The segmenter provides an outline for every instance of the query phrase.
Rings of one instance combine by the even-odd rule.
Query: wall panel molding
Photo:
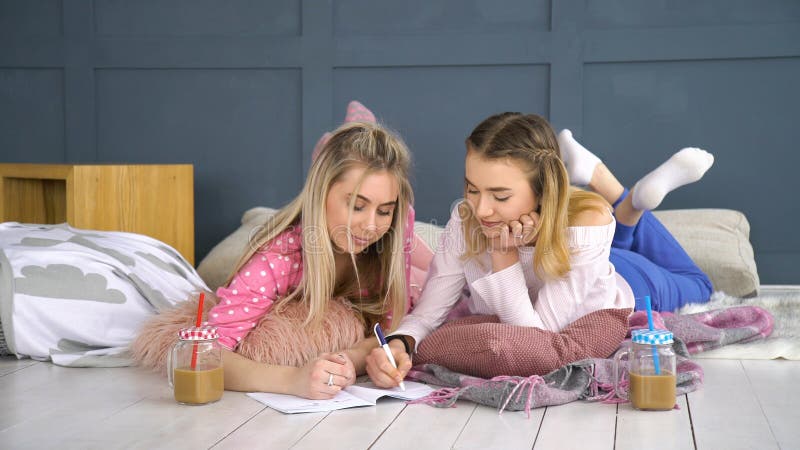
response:
[[[765,182],[752,169],[783,173],[763,161],[779,161],[794,144],[794,122],[800,116],[798,90],[791,77],[800,77],[800,4],[794,0],[677,0],[670,2],[555,0],[414,0],[384,3],[370,0],[287,0],[218,2],[213,0],[41,0],[0,0],[0,76],[0,120],[0,160],[18,162],[23,154],[37,162],[93,162],[109,157],[121,160],[148,157],[196,164],[197,260],[237,226],[242,210],[258,205],[278,207],[294,196],[309,166],[312,148],[321,134],[340,123],[348,99],[359,99],[408,139],[416,158],[417,187],[431,190],[430,174],[439,174],[442,195],[418,195],[420,219],[441,221],[451,204],[444,197],[458,195],[464,136],[483,116],[510,108],[545,114],[557,128],[568,127],[631,182],[646,167],[683,145],[707,145],[719,158],[702,183],[675,193],[665,204],[671,208],[703,206],[740,208],[752,222],[754,246],[764,260],[763,282],[800,283],[784,265],[800,266],[800,242],[789,238],[800,213],[792,213],[789,221],[769,204],[794,204],[793,190]],[[178,127],[159,126],[140,113],[150,107],[154,117],[168,110],[187,115]],[[116,80],[145,92],[115,92],[109,105],[109,70],[130,75]],[[125,71],[152,71],[165,77],[139,78]],[[230,145],[223,146],[209,130],[217,129]],[[113,152],[103,146],[115,142],[128,153]],[[790,151],[789,166],[800,165],[800,156]],[[744,158],[755,149],[760,153],[754,164]],[[185,84],[169,79],[178,70]],[[141,147],[122,145],[126,136]]]

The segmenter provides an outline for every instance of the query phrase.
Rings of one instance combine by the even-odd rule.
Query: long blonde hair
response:
[[[298,196],[269,219],[252,238],[250,248],[239,260],[228,282],[257,251],[261,250],[277,236],[292,226],[302,225],[303,275],[297,288],[277,303],[278,309],[293,299],[305,303],[309,310],[306,324],[320,325],[331,297],[346,297],[369,327],[391,315],[395,327],[406,312],[406,286],[403,241],[410,206],[413,202],[413,195],[409,179],[410,156],[407,147],[399,137],[382,126],[376,124],[355,122],[346,124],[335,130],[311,166],[303,188]],[[326,206],[329,189],[350,170],[359,167],[366,168],[355,189],[357,194],[365,177],[376,172],[387,171],[398,183],[399,193],[390,228],[378,241],[359,254],[359,261],[351,254],[355,278],[337,285],[334,252],[327,226]],[[351,215],[356,198],[353,194],[350,205]],[[369,293],[362,295],[363,287],[369,287]]]
[[[540,222],[533,262],[534,270],[539,277],[545,279],[561,278],[570,271],[570,254],[567,244],[566,229],[577,214],[585,210],[597,208],[597,200],[606,203],[599,195],[570,187],[567,173],[560,156],[560,151],[554,131],[545,119],[537,115],[506,112],[489,117],[479,124],[466,140],[468,149],[489,160],[510,159],[518,163],[528,178],[531,189],[540,202],[539,208]],[[472,258],[486,251],[488,243],[486,238],[480,231],[480,225],[471,208],[463,202],[459,207],[466,244],[465,258]]]

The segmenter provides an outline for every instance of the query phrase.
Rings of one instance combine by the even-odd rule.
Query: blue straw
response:
[[[653,321],[652,314],[651,300],[649,295],[645,296],[646,310],[648,323],[648,327],[650,331],[654,331],[654,325]],[[654,369],[656,375],[660,375],[660,363],[658,355],[657,347],[654,345],[652,345],[652,351],[654,363]]]

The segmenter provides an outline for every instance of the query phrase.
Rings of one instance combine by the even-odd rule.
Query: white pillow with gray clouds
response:
[[[126,349],[143,323],[150,316],[207,288],[192,266],[173,248],[155,239],[138,234],[75,229],[65,224],[53,225],[32,225],[10,222],[0,224],[0,320],[7,347],[18,356],[52,361],[58,365],[104,367],[130,365]]]

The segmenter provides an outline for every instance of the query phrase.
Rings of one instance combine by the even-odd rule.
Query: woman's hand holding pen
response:
[[[396,369],[389,360],[383,348],[377,347],[372,349],[366,358],[366,370],[372,382],[377,386],[383,388],[390,388],[398,386],[405,377],[412,365],[410,355],[405,352],[405,348],[402,342],[398,340],[392,340],[388,344],[397,365]]]

